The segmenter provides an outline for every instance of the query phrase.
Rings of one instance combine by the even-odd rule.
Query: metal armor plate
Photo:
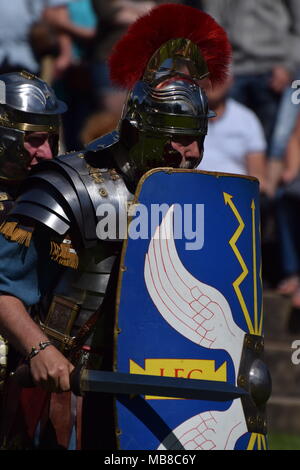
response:
[[[181,449],[197,450],[208,449],[263,449],[267,447],[264,411],[270,385],[261,355],[263,347],[263,318],[260,237],[259,186],[256,179],[234,175],[186,170],[156,169],[146,174],[140,182],[135,197],[135,210],[129,224],[129,236],[124,245],[119,281],[116,329],[117,336],[115,371],[127,373],[212,381],[212,390],[215,383],[230,384],[243,387],[249,392],[248,401],[243,399],[212,401],[149,396],[119,396],[116,401],[118,425],[119,448],[128,450]],[[157,218],[157,208],[164,203],[162,213]]]

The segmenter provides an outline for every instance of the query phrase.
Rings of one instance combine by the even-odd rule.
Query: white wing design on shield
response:
[[[240,399],[233,401],[232,406],[224,412],[216,411],[210,411],[202,413],[191,418],[177,427],[159,446],[157,450],[177,450],[183,448],[187,450],[233,450],[238,439],[248,432]]]
[[[245,332],[234,322],[230,306],[222,293],[215,288],[200,281],[190,274],[180,261],[176,248],[173,230],[174,206],[172,206],[166,214],[160,226],[158,226],[150,243],[146,257],[144,271],[145,281],[149,294],[158,310],[167,322],[178,332],[195,343],[206,348],[226,350],[230,355],[234,363],[236,375],[238,371]]]

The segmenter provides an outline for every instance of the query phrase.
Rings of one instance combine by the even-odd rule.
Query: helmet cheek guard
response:
[[[28,168],[30,164],[31,157],[24,147],[24,132],[11,129],[7,129],[3,127],[0,127],[0,171],[1,179],[14,180],[20,180],[25,178],[28,172]]]

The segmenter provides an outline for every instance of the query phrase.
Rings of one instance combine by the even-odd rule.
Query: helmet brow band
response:
[[[0,117],[0,126],[3,125],[1,126],[17,129],[22,131],[41,132],[45,132],[58,133],[59,131],[59,127],[54,125],[43,125],[24,123],[18,123],[9,121]]]

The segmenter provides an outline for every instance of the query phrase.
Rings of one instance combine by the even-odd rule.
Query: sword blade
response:
[[[242,397],[249,393],[245,390],[225,382],[221,382],[201,380],[166,377],[162,377],[149,375],[129,374],[117,372],[99,371],[82,369],[79,376],[79,386],[73,385],[71,389],[81,395],[87,392],[96,392],[117,394],[140,395],[147,395],[180,398],[215,401],[227,401]]]

